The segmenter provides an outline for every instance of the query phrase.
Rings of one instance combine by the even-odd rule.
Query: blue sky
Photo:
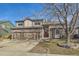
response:
[[[14,4],[8,3],[10,4],[6,3],[7,4],[3,3],[5,4],[0,4],[0,20],[7,20],[11,21],[14,25],[15,23],[15,21],[18,20],[22,19],[24,17],[29,17],[27,16],[32,17],[34,17],[34,14],[37,13],[42,10],[42,6],[43,8],[42,4],[34,4],[30,3],[24,4],[25,3],[21,4],[23,3]]]

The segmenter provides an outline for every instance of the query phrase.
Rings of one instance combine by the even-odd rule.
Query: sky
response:
[[[23,3],[10,4],[12,3],[3,3],[5,4],[1,3],[3,4],[0,3],[0,20],[8,20],[12,22],[14,25],[16,20],[20,20],[24,17],[36,17],[34,16],[36,12],[37,13],[42,10],[43,7],[42,4],[38,4],[28,3],[23,4],[25,3],[21,4]]]
[[[51,17],[45,15],[39,16],[40,14],[38,13],[43,11],[43,6],[44,8],[43,4],[35,3],[0,3],[0,20],[7,20],[11,21],[15,26],[15,21],[18,20],[22,20],[24,17],[38,18],[36,19],[41,18],[46,19]],[[56,21],[56,18],[54,17],[52,17],[53,20],[55,18]],[[70,19],[72,17],[67,18]],[[47,13],[47,15],[48,15],[48,14]],[[37,17],[35,17],[35,16],[36,16]]]

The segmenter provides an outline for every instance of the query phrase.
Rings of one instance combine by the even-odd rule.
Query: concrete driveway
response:
[[[30,40],[31,41],[23,40],[24,41],[20,40],[6,40],[8,41],[4,41],[0,42],[0,57],[1,55],[4,56],[10,56],[10,55],[14,56],[21,55],[22,56],[23,55],[24,56],[29,54],[27,54],[28,52],[29,51],[39,43],[38,41]]]

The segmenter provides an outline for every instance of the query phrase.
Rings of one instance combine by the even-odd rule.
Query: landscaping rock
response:
[[[70,48],[77,49],[79,48],[79,44],[75,44],[70,46],[72,47]]]
[[[70,48],[70,46],[66,44],[57,44],[57,46],[65,48]]]
[[[77,44],[71,43],[70,45],[63,43],[65,44],[58,44],[57,42],[57,46],[64,48],[68,48],[77,49],[79,48],[79,44]]]

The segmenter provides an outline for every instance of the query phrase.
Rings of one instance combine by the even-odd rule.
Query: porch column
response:
[[[42,30],[40,32],[40,36],[39,38],[41,41],[42,37]]]
[[[54,38],[56,38],[56,30],[55,28]]]
[[[38,32],[37,34],[36,37],[37,35],[36,40],[38,40]]]
[[[16,40],[16,33],[13,33],[13,40]]]
[[[35,33],[33,33],[34,39],[35,41]]]
[[[44,29],[42,27],[42,32],[41,30],[42,36],[42,40],[44,37]]]
[[[13,40],[14,38],[13,32],[12,35],[11,39]]]
[[[51,32],[49,27],[49,40],[51,36]]]

